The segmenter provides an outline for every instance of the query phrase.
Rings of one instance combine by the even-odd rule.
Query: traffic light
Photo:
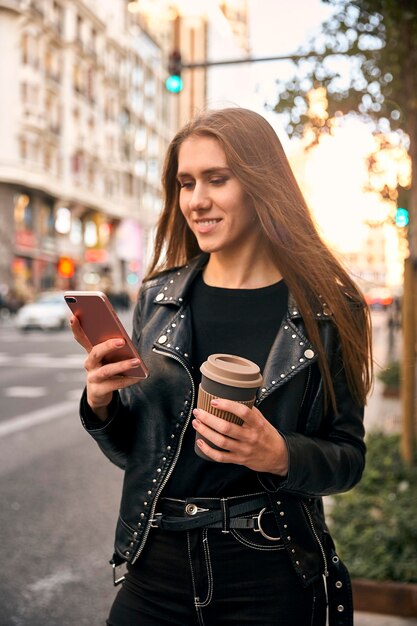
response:
[[[405,228],[409,223],[409,213],[408,209],[409,201],[410,189],[399,186],[397,190],[398,194],[397,199],[397,206],[395,214],[395,224],[400,228]]]
[[[396,210],[395,218],[395,222],[398,227],[405,227],[408,225],[409,221],[409,213],[407,209],[403,207],[398,207]]]
[[[178,93],[182,90],[183,86],[181,75],[182,66],[181,57],[181,53],[177,50],[175,50],[170,53],[168,61],[168,76],[165,82],[166,89],[172,93]]]

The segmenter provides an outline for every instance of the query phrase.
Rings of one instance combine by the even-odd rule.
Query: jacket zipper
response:
[[[304,390],[304,392],[302,400],[300,407],[300,413],[303,408],[304,402],[306,398],[307,393],[310,382],[311,376],[311,367],[308,367],[308,376],[306,384]]]
[[[182,365],[189,375],[192,387],[192,396],[190,404],[190,409],[186,421],[182,430],[177,448],[176,454],[167,473],[156,494],[147,524],[139,547],[131,563],[134,564],[140,555],[146,542],[154,515],[158,499],[162,491],[170,477],[174,469],[179,456],[185,431],[189,423],[194,404],[195,394],[195,387],[191,372],[180,358],[170,353],[158,350],[153,348],[154,352],[171,358],[177,361]]]
[[[314,525],[310,511],[307,506],[303,501],[302,505],[306,513],[312,530],[321,551],[324,564],[324,576],[327,578],[329,574],[328,571],[327,559],[325,551],[321,541]]]

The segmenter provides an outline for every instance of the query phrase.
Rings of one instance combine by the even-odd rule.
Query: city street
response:
[[[108,462],[83,430],[78,417],[78,400],[84,380],[83,352],[74,341],[69,330],[56,333],[31,332],[22,334],[15,330],[9,320],[0,324],[0,523],[2,534],[0,545],[1,570],[0,577],[0,626],[103,626],[114,592],[111,568],[107,563],[112,554],[113,535],[123,474]],[[357,616],[356,626],[395,626],[415,624],[416,620],[399,620],[362,614]],[[386,344],[385,315],[377,314],[375,332],[381,359]],[[381,419],[377,387],[368,411],[370,420]],[[130,312],[122,316],[126,325],[130,327]]]
[[[22,335],[7,322],[0,326],[0,491],[1,561],[3,565],[0,575],[0,625],[61,626],[103,624],[114,593],[111,568],[107,563],[112,554],[113,536],[123,473],[108,462],[83,430],[78,417],[78,402],[84,379],[83,352],[73,339],[69,330],[56,333],[30,332]]]
[[[125,495],[133,517],[144,517],[167,481],[175,485],[176,495],[197,489],[178,486],[177,475],[190,475],[208,497],[199,470],[218,496],[229,494],[243,477],[217,464],[218,473],[192,465],[197,459],[181,425],[207,433],[208,419],[184,422],[191,403],[178,395],[184,392],[178,360],[194,356],[199,365],[209,353],[242,351],[264,368],[265,401],[259,407],[271,420],[269,441],[249,436],[248,454],[263,461],[247,461],[243,430],[236,440],[236,460],[256,469],[287,474],[294,496],[321,494],[330,531],[333,517],[336,547],[356,577],[413,579],[413,537],[406,524],[415,517],[408,463],[415,447],[413,428],[414,376],[414,289],[417,273],[417,2],[366,2],[362,0],[127,0],[0,0],[0,93],[0,560],[0,626],[104,626],[117,591],[110,563],[125,473],[108,460],[82,426],[78,409],[86,378],[84,350],[73,339],[63,292],[103,291],[131,336],[133,304],[145,276],[155,277],[155,294],[145,286],[141,333],[178,361],[143,355],[151,377],[137,395],[127,479],[138,464],[143,484],[126,485]],[[290,314],[305,324],[315,344],[314,324],[327,324],[329,341],[310,346],[286,320],[281,334],[264,361],[276,330],[273,319],[282,300],[280,271],[300,304]],[[363,463],[348,445],[355,432],[364,433],[355,397],[363,404],[367,471],[338,527],[334,491],[352,485]],[[417,610],[398,597],[386,610],[414,614],[410,620],[355,611],[355,626],[417,626]],[[345,313],[357,300],[346,274],[356,282],[372,312],[374,382],[366,402],[362,390],[369,387],[370,332],[359,315]],[[310,558],[301,538],[318,534],[310,518],[311,527],[287,528],[283,540],[301,573]],[[295,437],[298,454],[280,455],[273,426],[281,429],[285,441]],[[216,369],[204,391],[223,388],[233,375]],[[131,555],[140,533],[125,528],[124,554]],[[284,606],[279,626],[300,626]],[[168,464],[180,442],[186,449],[175,469]],[[188,338],[180,325],[193,318]],[[384,587],[377,583],[377,599],[385,597]],[[367,479],[377,500],[367,498]],[[346,616],[344,600],[334,611]],[[355,586],[356,607],[363,606]],[[267,621],[263,604],[259,622]],[[302,549],[289,550],[295,539]],[[352,537],[359,540],[356,557]],[[321,373],[328,382],[320,388]]]

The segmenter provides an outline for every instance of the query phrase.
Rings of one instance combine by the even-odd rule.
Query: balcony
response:
[[[29,6],[29,7],[32,11],[34,13],[39,17],[43,19],[44,17],[44,11],[42,7],[42,3],[38,0],[31,0]]]
[[[0,9],[8,10],[11,11],[15,12],[19,12],[23,11],[21,6],[22,4],[21,0],[0,0]]]
[[[46,128],[46,122],[44,117],[42,113],[37,112],[30,107],[26,105],[22,110],[23,115],[21,121],[22,125],[26,128],[30,128],[38,132],[43,132]]]

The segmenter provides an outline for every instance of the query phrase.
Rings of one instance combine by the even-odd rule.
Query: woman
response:
[[[122,374],[132,366],[131,360],[102,366],[103,358],[118,342],[112,339],[91,349],[75,317],[71,320],[75,337],[89,352],[85,364],[87,383],[81,404],[82,422],[110,460],[124,469],[125,475],[113,564],[128,563],[128,572],[106,622],[112,626],[215,625],[324,626],[328,594],[330,624],[352,624],[352,610],[348,577],[334,550],[324,519],[321,497],[350,489],[361,478],[365,457],[363,409],[371,381],[371,348],[369,315],[362,295],[318,235],[277,136],[263,117],[249,110],[232,108],[204,113],[180,130],[169,146],[163,175],[164,205],[157,229],[154,257],[135,309],[133,339],[150,371],[150,378],[138,383]],[[225,399],[213,400],[216,408],[229,411],[244,421],[241,426],[194,407],[202,363],[214,352],[237,354],[258,363],[264,378],[253,408]],[[198,444],[207,461],[194,452],[195,432],[202,436]]]

